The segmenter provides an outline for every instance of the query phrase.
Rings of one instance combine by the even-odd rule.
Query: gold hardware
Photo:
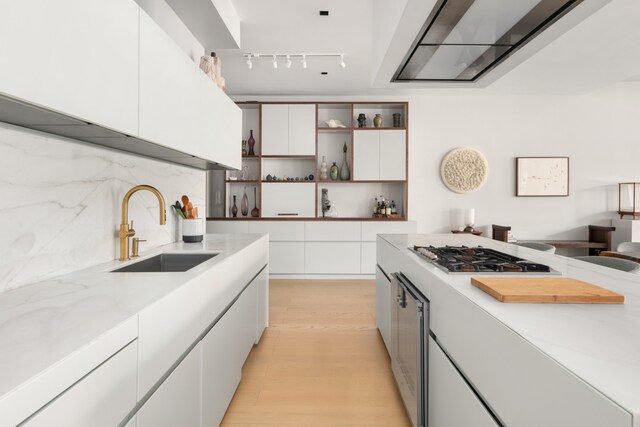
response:
[[[128,220],[128,204],[132,195],[138,191],[145,190],[152,192],[157,197],[159,204],[160,225],[164,225],[166,220],[165,202],[161,193],[154,187],[147,185],[138,185],[129,190],[124,196],[122,204],[122,219],[118,236],[120,240],[120,255],[119,260],[122,261],[130,260],[129,253],[129,237],[135,236],[135,231],[133,228],[133,221],[131,221],[131,227],[129,227]],[[134,252],[134,256],[137,256],[137,245],[134,238],[134,243],[135,247]]]
[[[133,238],[132,241],[132,253],[131,257],[134,258],[139,256],[139,244],[140,242],[144,242],[148,241],[143,239],[137,238]]]

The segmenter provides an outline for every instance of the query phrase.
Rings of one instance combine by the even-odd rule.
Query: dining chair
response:
[[[640,263],[624,259],[611,257],[599,256],[580,256],[573,259],[575,259],[611,268],[631,273],[640,274]]]
[[[619,244],[618,245],[616,251],[619,252],[633,252],[635,251],[640,252],[640,242],[623,242]]]

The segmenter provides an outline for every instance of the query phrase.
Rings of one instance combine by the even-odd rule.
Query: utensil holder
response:
[[[203,239],[204,221],[201,217],[196,219],[182,219],[182,238],[185,243],[190,243],[201,242]]]

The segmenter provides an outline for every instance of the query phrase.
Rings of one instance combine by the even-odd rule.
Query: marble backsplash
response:
[[[179,239],[179,221],[170,206],[185,193],[199,210],[200,216],[205,217],[206,172],[96,147],[64,138],[0,123],[0,291],[17,287],[117,258],[118,252],[117,230],[121,221],[121,205],[124,194],[135,185],[148,184],[157,188],[164,196],[167,203],[167,223],[163,226],[159,225],[157,198],[147,191],[138,192],[132,196],[129,206],[129,219],[134,221],[136,236],[148,241],[141,244],[141,252]]]

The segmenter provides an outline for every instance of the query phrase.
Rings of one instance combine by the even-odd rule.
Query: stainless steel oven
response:
[[[428,416],[428,358],[429,314],[429,300],[401,273],[394,273],[391,279],[391,358],[392,370],[406,409],[414,427],[426,427]]]

